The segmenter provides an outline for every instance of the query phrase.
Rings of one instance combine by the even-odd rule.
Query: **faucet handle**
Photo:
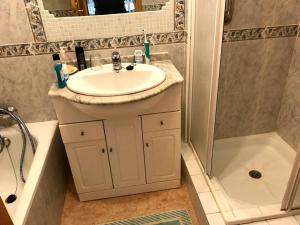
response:
[[[9,112],[16,113],[17,111],[18,110],[14,107],[12,106],[8,106],[10,107],[7,107],[7,109]]]
[[[115,51],[112,53],[112,58],[113,62],[120,62],[121,61],[121,57],[119,52]]]
[[[0,106],[0,110],[1,109],[3,110],[1,111],[6,110],[12,113],[17,113],[18,110],[13,106]]]

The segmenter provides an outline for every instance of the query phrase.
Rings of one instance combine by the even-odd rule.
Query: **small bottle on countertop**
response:
[[[135,50],[134,53],[134,59],[135,63],[140,64],[144,63],[143,62],[143,51],[141,50]]]
[[[60,88],[64,88],[66,85],[66,83],[64,75],[62,68],[62,64],[60,60],[59,54],[53,54],[52,56],[54,63],[54,68],[56,73],[58,86]]]
[[[144,37],[144,44],[145,60],[145,64],[150,64],[150,44],[148,40],[147,41],[147,37],[145,29],[143,29]]]
[[[84,51],[83,47],[79,46],[76,46],[75,48],[76,56],[77,60],[78,68],[80,71],[83,70],[87,68],[87,64],[86,63]]]
[[[66,48],[64,47],[60,47],[60,57],[62,65],[62,70],[64,74],[64,78],[66,82],[69,78],[69,75],[66,61],[67,61],[66,55],[65,52]]]

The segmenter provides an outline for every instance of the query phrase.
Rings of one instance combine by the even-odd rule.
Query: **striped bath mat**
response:
[[[192,225],[192,223],[187,210],[176,210],[174,211],[164,212],[156,214],[145,216],[134,218],[118,221],[113,222],[104,224],[102,225]]]

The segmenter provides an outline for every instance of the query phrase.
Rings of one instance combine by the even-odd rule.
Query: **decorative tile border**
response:
[[[99,39],[76,40],[74,41],[50,42],[38,43],[26,44],[14,45],[0,46],[0,58],[8,57],[27,56],[49,54],[58,53],[61,47],[66,47],[68,51],[75,51],[75,46],[82,46],[86,51],[93,50],[108,49],[113,48],[111,44],[114,38],[101,38]],[[162,44],[181,43],[185,43],[187,35],[185,31],[176,31],[171,33],[159,33],[151,35],[147,35],[147,38],[154,44]],[[120,48],[139,46],[143,45],[144,39],[144,35],[133,35],[135,36],[119,37],[114,39],[115,43],[117,43],[117,47]]]
[[[175,3],[175,30],[185,30],[185,0],[176,0]]]
[[[244,41],[248,40],[267,39],[273,38],[292,37],[296,37],[299,32],[298,33],[299,27],[299,25],[288,25],[284,26],[276,26],[272,27],[256,28],[247,29],[235,30],[225,30],[223,33],[223,42],[227,42]]]
[[[271,27],[267,27],[265,31],[265,38],[271,38],[288,37],[293,37],[297,36],[298,32],[298,25],[291,25],[287,26],[283,26]]]
[[[29,21],[31,26],[32,31],[35,42],[46,42],[47,40],[46,35],[43,24],[39,8],[36,0],[24,0],[25,6],[28,16]]]
[[[263,39],[263,33],[265,29],[266,28],[255,28],[251,29],[233,30],[224,31],[223,34],[223,42],[230,42],[239,41],[250,40]]]

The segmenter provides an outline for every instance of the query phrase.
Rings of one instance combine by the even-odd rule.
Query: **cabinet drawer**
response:
[[[65,125],[59,125],[60,130],[62,138],[64,143],[69,143],[85,141],[92,140],[100,139],[104,139],[105,137],[104,132],[103,125],[102,121],[97,121],[95,122],[90,122],[80,123]]]
[[[172,112],[156,114],[142,116],[142,120],[143,132],[155,131],[173,129],[179,129],[181,126],[181,111],[176,111],[178,112]]]

